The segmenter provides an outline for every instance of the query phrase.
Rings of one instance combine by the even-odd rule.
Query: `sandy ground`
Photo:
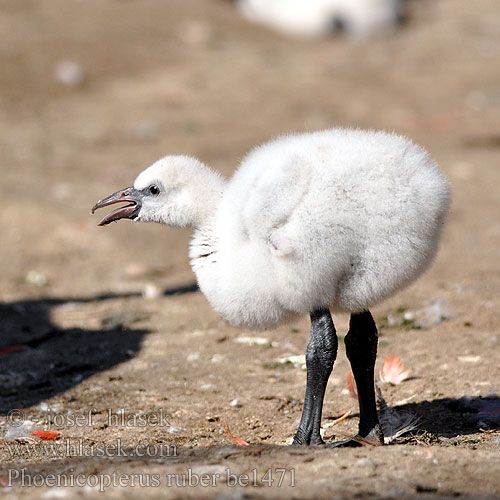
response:
[[[500,432],[498,398],[500,391],[500,269],[500,167],[500,8],[497,1],[413,1],[411,22],[399,32],[367,42],[336,40],[293,40],[241,21],[230,2],[211,0],[0,0],[1,321],[0,412],[4,435],[23,419],[34,422],[32,430],[50,428],[61,434],[53,447],[1,439],[0,494],[10,498],[60,498],[106,496],[120,498],[430,498],[500,498]],[[318,129],[334,125],[381,128],[406,134],[429,150],[452,182],[454,202],[439,254],[431,270],[418,282],[373,310],[381,331],[377,373],[387,355],[398,354],[412,371],[412,377],[396,386],[378,382],[389,405],[420,417],[419,429],[382,448],[334,449],[284,446],[294,434],[300,415],[306,377],[300,363],[280,364],[281,357],[301,355],[308,337],[308,318],[272,331],[252,333],[234,329],[212,311],[194,284],[187,257],[188,232],[126,222],[99,229],[88,211],[97,199],[131,183],[138,172],[165,153],[192,153],[229,176],[248,148],[280,132]],[[342,344],[328,388],[324,412],[325,438],[331,441],[356,432],[356,406],[344,382],[349,369]],[[82,85],[66,86],[56,79],[56,66],[65,59],[76,62],[85,73]],[[408,312],[423,310],[436,300],[447,319],[419,329]],[[233,434],[252,444],[248,447],[232,445],[224,427],[227,421]],[[348,317],[334,317],[341,340],[347,329]],[[353,416],[334,427],[330,424],[349,409]]]

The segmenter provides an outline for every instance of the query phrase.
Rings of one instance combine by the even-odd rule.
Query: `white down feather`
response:
[[[256,148],[245,158],[230,181],[226,185],[219,176],[190,157],[166,157],[142,173],[134,185],[138,189],[159,178],[166,187],[175,180],[175,191],[181,203],[171,202],[167,212],[153,218],[173,225],[192,225],[196,228],[190,251],[191,263],[202,291],[214,309],[232,323],[253,328],[271,327],[295,314],[304,314],[322,306],[341,311],[359,311],[369,308],[413,280],[427,268],[435,254],[449,202],[449,184],[427,152],[401,136],[381,132],[341,129],[333,129],[312,133],[286,135]],[[177,211],[183,224],[177,224],[172,216]],[[154,220],[140,212],[139,220]]]

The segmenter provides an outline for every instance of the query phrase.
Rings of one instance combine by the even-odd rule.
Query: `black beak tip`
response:
[[[93,215],[94,215],[96,210],[103,207],[103,200],[99,200],[91,209],[90,213]]]

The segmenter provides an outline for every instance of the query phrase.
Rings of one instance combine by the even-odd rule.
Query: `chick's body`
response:
[[[425,151],[401,136],[379,132],[333,129],[319,132],[284,136],[254,149],[243,161],[231,180],[226,185],[216,212],[196,230],[191,247],[192,264],[202,290],[213,307],[232,323],[253,328],[271,327],[290,315],[306,313],[320,307],[353,312],[364,310],[396,291],[424,271],[434,256],[449,202],[449,184]]]

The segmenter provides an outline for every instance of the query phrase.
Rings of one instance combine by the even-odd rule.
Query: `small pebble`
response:
[[[146,299],[154,299],[160,297],[162,293],[162,290],[158,286],[153,283],[148,283],[144,286],[143,293],[143,297]]]
[[[467,363],[471,363],[475,364],[480,362],[481,360],[481,356],[477,356],[469,355],[467,356],[458,356],[457,359],[461,362]]]
[[[296,367],[300,366],[302,370],[306,370],[305,354],[300,354],[302,355],[293,355],[276,359],[276,362],[280,364],[291,364]]]
[[[202,383],[201,385],[200,383],[199,389],[202,391],[210,391],[215,389],[215,387],[213,384],[209,383]]]
[[[29,284],[33,286],[40,287],[47,285],[48,281],[47,277],[43,274],[42,273],[35,270],[32,270],[27,273],[25,277],[25,281]]]
[[[219,363],[225,360],[224,356],[219,354],[214,354],[216,355],[213,355],[210,361],[213,363]]]
[[[174,434],[179,434],[185,431],[185,429],[181,427],[177,426],[170,426],[168,430],[169,433]]]
[[[72,87],[76,87],[80,86],[84,83],[85,77],[84,72],[82,68],[79,64],[74,61],[69,60],[65,60],[60,62],[56,65],[55,72],[56,77],[59,82],[67,86]]]
[[[362,467],[373,466],[374,464],[372,460],[370,458],[364,457],[365,458],[361,458],[355,461],[354,465],[357,466]]]
[[[255,337],[245,336],[241,336],[234,339],[235,342],[250,345],[252,346],[257,345],[271,345],[271,343],[269,339],[264,337]]]
[[[71,494],[72,494],[70,489],[69,488],[61,487],[50,487],[49,489],[42,494],[42,498],[47,499],[60,499],[69,498]]]

